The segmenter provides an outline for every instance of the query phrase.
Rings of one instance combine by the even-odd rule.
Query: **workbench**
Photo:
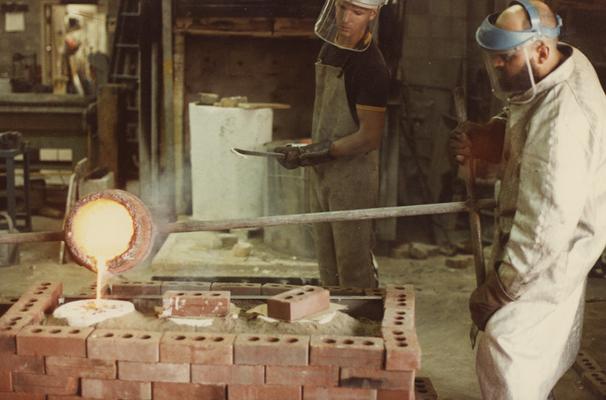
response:
[[[72,162],[64,162],[40,163],[34,160],[31,167],[62,168],[72,169],[78,161],[87,155],[88,132],[87,113],[90,105],[94,102],[94,98],[74,95],[62,95],[31,93],[0,94],[0,131],[20,131],[31,148],[36,149],[48,148],[55,149],[72,149]]]

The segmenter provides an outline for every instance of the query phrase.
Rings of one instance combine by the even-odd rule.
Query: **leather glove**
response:
[[[502,307],[514,300],[505,292],[496,272],[489,274],[485,282],[473,291],[469,301],[469,307],[472,320],[479,329],[483,331],[491,316]]]
[[[333,158],[330,154],[330,150],[332,145],[332,141],[328,140],[322,141],[303,146],[297,146],[289,145],[275,148],[274,151],[285,154],[285,157],[278,160],[282,166],[288,169],[293,169],[302,166],[310,166],[315,165],[333,160]]]
[[[459,164],[463,164],[467,158],[472,157],[477,158],[496,163],[500,161],[502,152],[505,129],[505,120],[501,118],[493,118],[488,124],[484,125],[467,121],[458,125],[450,134],[449,141],[450,152]]]

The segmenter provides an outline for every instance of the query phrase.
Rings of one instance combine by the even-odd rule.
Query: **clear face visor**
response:
[[[503,52],[483,51],[485,64],[490,80],[493,92],[495,96],[505,102],[522,104],[527,103],[533,100],[536,94],[536,85],[530,57],[533,43],[531,43],[518,48]]]
[[[378,20],[379,6],[376,1],[362,0],[327,0],[315,25],[315,31],[316,35],[325,41],[343,49],[355,51],[364,51],[370,46],[372,38],[371,34],[374,30],[376,24]]]

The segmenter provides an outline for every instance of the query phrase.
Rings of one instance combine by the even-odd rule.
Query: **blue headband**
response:
[[[547,27],[541,24],[539,11],[531,4],[530,0],[514,0],[509,5],[520,4],[528,14],[530,22],[530,28],[522,31],[512,31],[499,28],[494,25],[500,13],[491,14],[484,20],[476,32],[476,42],[483,48],[490,51],[507,51],[520,46],[532,40],[540,37],[555,38],[559,36],[562,25],[562,20],[560,16],[556,15],[558,25],[554,28]]]

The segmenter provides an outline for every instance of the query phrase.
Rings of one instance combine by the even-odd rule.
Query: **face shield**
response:
[[[553,28],[542,25],[539,12],[528,0],[519,0],[511,2],[509,6],[517,4],[523,7],[527,14],[530,22],[530,28],[519,31],[512,31],[500,28],[496,24],[499,14],[492,14],[485,19],[476,32],[476,41],[484,51],[484,58],[495,96],[510,103],[527,103],[533,100],[536,94],[536,84],[531,61],[532,55],[539,41],[544,38],[553,39],[558,38],[562,24],[561,18],[557,15],[557,26]]]
[[[385,0],[327,0],[315,25],[315,34],[325,41],[343,49],[355,51],[363,51],[368,48],[372,40],[371,35],[375,25],[378,21],[378,13]]]

